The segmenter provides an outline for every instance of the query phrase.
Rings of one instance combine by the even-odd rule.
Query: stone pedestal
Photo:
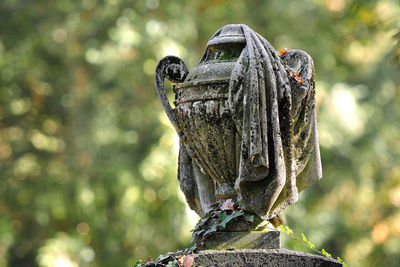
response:
[[[178,266],[177,261],[186,255],[191,255],[193,262],[193,267],[198,266],[223,266],[227,267],[234,266],[256,266],[279,267],[339,267],[344,265],[333,259],[326,257],[303,252],[289,250],[280,248],[280,231],[265,231],[229,232],[218,231],[208,237],[197,247],[197,251],[193,253],[188,249],[159,256],[155,261],[149,262],[140,266],[153,267],[167,266],[170,262],[176,264],[168,266]]]
[[[198,250],[213,249],[276,249],[280,248],[280,231],[269,231],[265,232],[261,231],[231,232],[225,232],[221,231],[219,232],[214,232],[211,236],[207,238],[202,247],[198,247]]]
[[[194,260],[193,266],[222,266],[226,267],[235,266],[245,266],[284,267],[339,267],[343,265],[334,259],[307,253],[283,249],[238,249],[234,250],[204,250],[197,253],[193,254]]]

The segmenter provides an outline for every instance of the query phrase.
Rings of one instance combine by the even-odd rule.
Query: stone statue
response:
[[[244,211],[256,215],[264,220],[268,220],[276,226],[283,223],[282,211],[289,205],[297,201],[298,193],[322,177],[322,172],[318,139],[315,100],[314,67],[312,58],[304,51],[296,50],[275,50],[268,41],[244,24],[225,25],[215,33],[208,42],[207,47],[198,65],[189,74],[186,66],[182,60],[173,56],[167,56],[159,62],[155,73],[156,87],[168,117],[178,133],[180,141],[178,176],[181,188],[190,207],[202,217],[213,209],[217,209],[224,200],[230,199]],[[174,85],[175,99],[175,110],[170,106],[164,87],[164,77],[179,85]]]

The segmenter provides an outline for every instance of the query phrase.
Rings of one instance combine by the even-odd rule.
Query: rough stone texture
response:
[[[343,266],[342,264],[330,258],[324,257],[302,252],[293,251],[285,249],[243,249],[234,251],[226,250],[207,250],[201,251],[193,255],[194,257],[194,266],[223,266],[227,267],[232,266],[255,266],[278,267],[336,267]]]
[[[306,53],[300,50],[276,51],[266,39],[243,24],[225,25],[215,33],[208,42],[206,50],[198,66],[188,73],[185,63],[177,57],[167,56],[160,61],[155,72],[156,88],[168,116],[180,138],[180,144],[178,177],[189,206],[202,217],[215,208],[214,202],[223,199],[231,199],[240,205],[240,209],[279,224],[281,211],[298,200],[298,193],[322,177],[316,120],[315,101],[314,70],[312,58]],[[174,109],[170,106],[164,87],[164,77],[179,84],[174,87],[175,96]]]
[[[284,249],[247,249],[279,247],[279,234],[258,232],[251,233],[234,231],[244,226],[240,220],[227,227],[225,232],[221,232],[223,217],[232,216],[233,212],[244,212],[239,215],[252,214],[277,226],[284,223],[281,211],[298,200],[298,193],[322,177],[315,104],[314,66],[312,58],[302,50],[284,50],[276,51],[266,39],[243,24],[231,24],[221,28],[210,39],[198,66],[189,73],[184,61],[174,56],[164,57],[158,64],[155,72],[156,88],[167,115],[180,137],[178,177],[181,188],[190,207],[203,217],[194,232],[200,236],[196,243],[204,243],[205,247],[228,248],[248,248],[231,250],[203,250],[194,254],[196,266],[343,266],[337,262],[328,258]],[[164,78],[179,84],[174,87],[175,97],[174,110],[170,105],[164,86]],[[222,207],[229,199],[234,203],[231,213],[214,218],[209,216],[218,211],[225,211]],[[162,258],[145,266],[163,266],[181,252],[161,256]],[[209,217],[212,225],[207,224]]]
[[[204,243],[204,247],[198,247],[198,250],[213,249],[272,249],[276,249],[280,248],[280,231],[270,231],[266,232],[256,231],[249,231],[247,232],[216,232],[211,235]]]

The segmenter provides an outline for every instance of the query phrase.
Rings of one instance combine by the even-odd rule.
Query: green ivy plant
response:
[[[247,213],[245,213],[241,210],[213,210],[208,213],[205,217],[201,218],[195,227],[192,231],[193,233],[191,243],[192,244],[191,251],[195,251],[199,246],[203,246],[205,240],[215,232],[219,230],[222,230],[226,228],[228,223],[237,218],[250,222],[255,222],[255,216]],[[202,241],[199,243],[195,243],[196,239]]]
[[[240,218],[247,221],[252,222],[255,220],[255,216],[243,212],[242,210],[213,210],[200,220],[192,231],[193,235],[191,242],[192,245],[190,249],[173,253],[169,253],[165,255],[160,255],[155,262],[161,263],[162,262],[168,264],[165,266],[187,266],[182,263],[182,255],[186,255],[187,257],[191,257],[189,254],[193,253],[199,246],[203,246],[205,240],[215,232],[226,228],[227,224],[235,218]],[[304,233],[301,233],[301,239],[295,236],[293,231],[289,226],[280,225],[280,231],[290,238],[296,241],[317,253],[326,257],[333,258],[331,254],[324,249],[320,251],[316,249],[315,244],[306,237]],[[154,266],[153,260],[150,258],[146,260],[138,261],[135,265],[135,267],[144,266]],[[259,226],[256,230],[266,229],[276,231],[276,229],[266,224]],[[336,257],[337,261],[343,264],[344,267],[348,266],[340,257]],[[197,243],[194,242],[196,235],[203,242]]]
[[[333,258],[332,255],[322,248],[321,252],[315,248],[315,244],[309,240],[307,238],[304,233],[301,233],[301,235],[302,239],[300,239],[295,236],[294,235],[293,231],[289,226],[285,225],[286,226],[280,225],[280,229],[282,233],[284,233],[290,238],[297,241],[298,242],[303,245],[304,245],[313,251],[317,253],[326,257]],[[347,265],[341,258],[337,256],[336,260],[343,264],[344,267],[347,267]],[[273,230],[276,230],[271,227],[267,226],[266,228]]]

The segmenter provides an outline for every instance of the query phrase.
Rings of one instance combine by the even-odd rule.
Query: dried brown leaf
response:
[[[227,199],[226,201],[222,203],[221,208],[221,210],[234,210],[234,201],[233,203],[232,199]]]
[[[194,261],[194,257],[190,255],[186,255],[184,256],[183,257],[183,266],[186,267],[191,267],[193,265]]]

